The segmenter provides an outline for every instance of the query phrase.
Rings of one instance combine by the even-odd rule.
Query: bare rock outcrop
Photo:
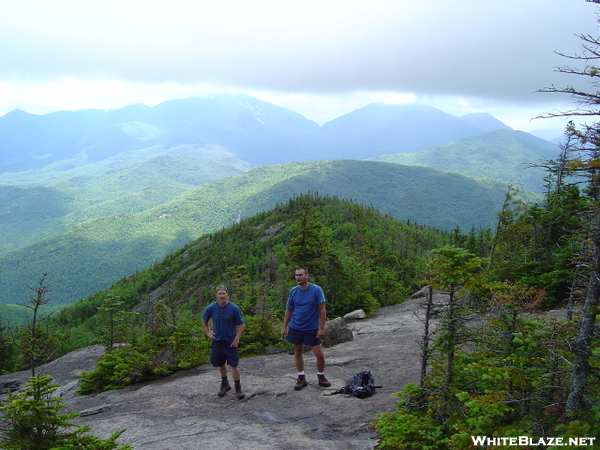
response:
[[[320,388],[317,383],[314,357],[310,351],[305,356],[308,386],[299,392],[293,389],[296,377],[293,356],[287,353],[248,358],[241,360],[242,385],[247,398],[240,401],[234,395],[216,396],[220,381],[217,369],[205,364],[176,373],[164,379],[135,385],[119,390],[84,396],[76,394],[79,373],[93,369],[93,363],[103,352],[99,346],[78,350],[43,368],[62,385],[59,392],[66,406],[65,412],[79,412],[78,423],[89,426],[94,436],[107,437],[116,430],[126,429],[118,441],[130,443],[136,450],[220,450],[224,448],[274,450],[290,449],[342,450],[373,449],[377,443],[377,434],[372,425],[378,413],[393,411],[398,400],[394,395],[406,383],[419,381],[418,340],[423,328],[417,314],[420,309],[418,300],[409,300],[402,304],[378,309],[374,317],[346,324],[355,338],[325,349],[327,362],[326,375],[332,384],[331,388]],[[371,398],[359,399],[342,395],[324,395],[341,388],[349,377],[363,370],[370,370],[380,388]],[[1,376],[0,383],[26,381],[28,376],[28,372]]]

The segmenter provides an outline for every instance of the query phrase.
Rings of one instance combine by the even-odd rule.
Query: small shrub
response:
[[[96,363],[96,367],[93,371],[81,373],[79,394],[87,394],[104,390],[120,389],[125,386],[136,382],[155,378],[159,376],[164,376],[166,367],[164,365],[154,363],[152,356],[136,347],[124,347],[114,349],[103,355]]]
[[[52,376],[39,376],[31,377],[25,385],[27,391],[9,396],[8,403],[0,407],[3,421],[7,424],[0,439],[0,448],[7,450],[22,450],[26,449],[39,450],[132,450],[132,446],[125,444],[120,446],[115,442],[124,430],[115,433],[107,439],[102,439],[88,434],[90,428],[78,426],[70,422],[78,414],[61,414],[60,410],[65,406],[61,404],[62,398],[52,396],[59,384],[52,384]]]

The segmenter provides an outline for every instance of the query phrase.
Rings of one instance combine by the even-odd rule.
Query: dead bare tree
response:
[[[20,305],[29,308],[32,312],[31,318],[24,330],[24,334],[21,342],[17,346],[28,362],[32,377],[36,376],[36,367],[51,360],[55,354],[54,348],[51,340],[43,330],[40,325],[52,314],[43,312],[43,307],[49,303],[47,296],[51,289],[46,282],[48,274],[44,273],[38,281],[37,286],[33,287],[29,286],[27,287],[35,293],[28,303]]]

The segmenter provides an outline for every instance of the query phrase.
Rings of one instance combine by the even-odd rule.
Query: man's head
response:
[[[303,286],[305,286],[308,282],[309,275],[308,270],[304,267],[297,267],[295,271],[295,279],[298,285]]]
[[[216,289],[215,294],[217,301],[220,306],[224,306],[227,304],[228,300],[228,291],[227,287],[223,285],[219,285]]]

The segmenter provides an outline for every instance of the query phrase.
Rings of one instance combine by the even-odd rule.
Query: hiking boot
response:
[[[331,385],[331,383],[326,379],[324,375],[319,375],[318,373],[318,382],[319,386],[326,387],[330,387]]]
[[[236,396],[238,400],[243,400],[246,396],[242,391],[242,386],[238,380],[235,384],[235,396]]]
[[[220,389],[218,392],[218,396],[222,397],[223,396],[230,390],[231,390],[231,387],[228,381],[226,380],[224,381],[222,381]]]
[[[307,381],[306,380],[305,375],[299,375],[297,379],[296,385],[294,387],[295,390],[300,390],[308,385]]]

